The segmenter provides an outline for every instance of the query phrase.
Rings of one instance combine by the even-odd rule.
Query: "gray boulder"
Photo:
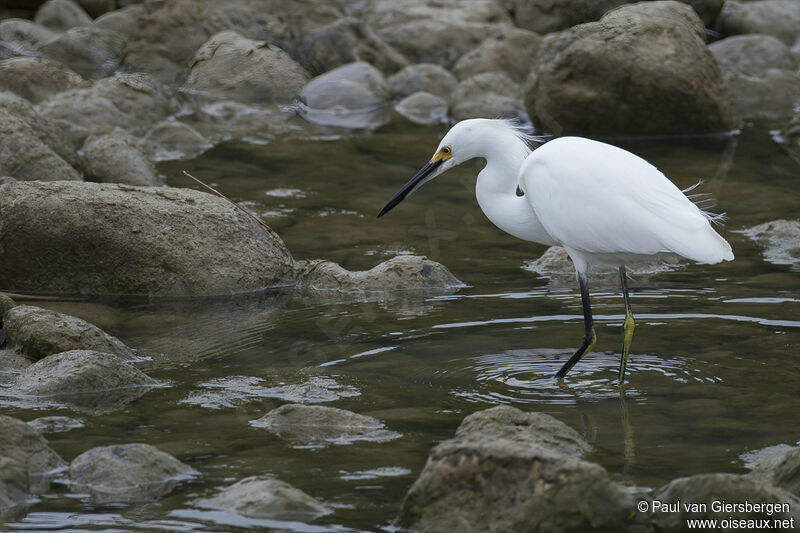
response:
[[[538,34],[523,29],[513,28],[495,37],[491,37],[482,42],[479,46],[463,55],[456,63],[453,68],[453,73],[461,80],[486,72],[497,72],[505,74],[518,83],[523,83],[527,79],[532,67],[533,59],[538,52],[542,39]]]
[[[726,0],[719,16],[718,25],[721,31],[726,35],[745,34],[768,34],[780,39],[789,46],[794,46],[800,34],[800,4],[795,0],[763,0],[755,2],[748,2],[737,0]]]
[[[574,283],[575,271],[574,265],[567,252],[562,246],[551,246],[537,259],[526,262],[522,268],[548,278],[560,281],[567,280]],[[673,270],[679,266],[676,259],[670,258],[655,258],[649,261],[638,262],[628,268],[629,272],[635,275],[650,275]],[[618,276],[618,269],[612,266],[598,265],[592,268],[592,274],[602,277],[610,277],[614,279]]]
[[[270,102],[289,102],[294,100],[309,78],[305,70],[284,51],[276,46],[265,42],[248,39],[233,31],[225,31],[215,35],[199,49],[195,55],[184,89],[202,94],[238,100]]]
[[[22,464],[10,458],[0,455],[0,519],[6,518],[33,500],[33,495],[28,492],[27,472]]]
[[[752,471],[749,475],[755,478],[777,487],[787,490],[796,496],[800,498],[800,447],[793,447],[777,457],[771,457],[755,464]]]
[[[167,120],[156,125],[145,134],[141,140],[141,147],[145,150],[152,161],[159,161],[179,159],[193,159],[212,147],[212,143],[205,137],[189,125],[177,120]]]
[[[4,59],[17,56],[38,56],[42,45],[50,41],[58,35],[56,32],[28,20],[12,18],[13,19],[0,20],[0,59]]]
[[[523,101],[523,91],[520,86],[505,74],[497,72],[485,72],[461,81],[455,88],[450,98],[449,115],[455,120],[462,120],[470,118],[510,118],[521,119],[524,123],[528,118]]]
[[[430,63],[421,63],[406,67],[389,77],[388,81],[395,96],[404,97],[422,91],[447,99],[458,82],[458,80],[448,71],[439,65]]]
[[[110,75],[116,71],[123,57],[125,42],[121,35],[95,26],[72,28],[42,46],[41,50],[46,57],[61,62],[85,78],[92,79],[103,78]]]
[[[400,438],[401,434],[388,430],[383,422],[375,418],[334,407],[298,404],[286,404],[271,411],[259,419],[249,421],[252,427],[265,429],[279,437],[287,440],[296,445],[321,447],[330,444],[347,445],[358,441],[385,442]]]
[[[197,505],[204,508],[232,511],[249,518],[263,518],[290,521],[310,521],[333,512],[330,508],[302,491],[282,481],[267,476],[252,476],[243,479],[234,484],[224,488],[216,496],[198,501]]]
[[[629,0],[573,0],[569,2],[561,2],[550,0],[509,0],[509,5],[512,9],[515,24],[519,27],[543,34],[560,31],[582,23],[599,20],[607,11],[624,4],[629,3]]]
[[[363,292],[377,291],[382,292],[447,289],[464,286],[445,266],[421,256],[401,255],[379,264],[370,270],[351,272],[333,262],[320,260],[298,263],[299,272],[297,280],[298,287],[320,291]]]
[[[754,76],[761,76],[771,69],[778,69],[794,71],[800,66],[800,59],[792,53],[791,49],[781,41],[773,36],[760,34],[749,34],[729,37],[710,44],[709,48],[720,66],[726,71],[735,71],[745,75]]]
[[[713,473],[675,479],[654,493],[652,499],[667,503],[682,502],[705,503],[706,511],[689,511],[681,505],[677,512],[660,512],[652,513],[651,517],[657,531],[672,532],[686,531],[686,519],[712,519],[721,520],[732,516],[738,520],[755,520],[759,519],[778,520],[791,520],[800,521],[800,501],[787,491],[770,486],[748,476],[742,476],[733,474]],[[727,503],[738,503],[751,502],[779,504],[786,503],[791,507],[789,512],[778,511],[774,512],[759,511],[747,512],[733,512],[726,510],[715,512],[712,507],[712,501],[723,501]]]
[[[107,134],[98,136],[90,136],[84,145],[81,165],[84,171],[86,180],[104,183],[119,183],[138,186],[154,186],[160,183],[154,166],[140,145],[138,140],[119,128]]]
[[[672,1],[655,1],[623,6],[608,13],[599,21],[579,25],[563,32],[546,36],[536,58],[526,92],[526,108],[536,124],[556,134],[577,133],[589,135],[634,134],[680,134],[729,131],[737,126],[738,120],[717,64],[704,42],[702,23],[690,6]]]
[[[14,57],[0,62],[0,90],[10,91],[36,104],[60,92],[80,87],[84,82],[82,77],[60,63],[43,58],[25,57]]]
[[[25,305],[18,305],[7,312],[3,318],[3,324],[7,334],[8,345],[18,348],[19,352],[34,361],[55,354],[72,350],[93,350],[116,355],[122,359],[132,360],[137,358],[132,350],[116,338],[104,332],[97,327],[79,318],[42,308]]]
[[[73,491],[89,493],[93,502],[98,504],[117,503],[142,503],[159,499],[173,490],[177,484],[195,477],[197,472],[174,457],[148,444],[135,443],[92,448],[78,456],[70,463],[69,474]]]
[[[22,421],[5,415],[0,415],[0,459],[6,458],[20,465],[24,479],[14,486],[21,486],[26,493],[39,493],[47,489],[51,479],[58,475],[65,468],[65,463],[57,453],[50,448],[46,439],[37,431]],[[3,492],[0,482],[0,494]],[[0,472],[6,470],[0,467]]]
[[[57,32],[62,32],[74,27],[87,26],[91,25],[92,19],[81,6],[72,0],[48,0],[39,7],[34,17],[34,22]]]
[[[767,262],[780,265],[800,265],[800,221],[782,219],[756,225],[741,232],[764,247],[763,256]]]
[[[422,91],[418,91],[404,98],[394,106],[396,113],[406,120],[416,125],[424,125],[426,126],[447,123],[447,118],[448,104],[446,100],[427,92]]]
[[[300,98],[304,106],[301,110],[302,115],[308,120],[319,124],[359,128],[374,127],[386,122],[389,117],[387,104],[391,99],[391,91],[387,82],[381,73],[376,68],[365,62],[357,62],[342,66],[312,79],[300,92]]]
[[[15,301],[12,298],[5,294],[0,292],[0,328],[4,327],[3,326],[3,319],[5,314],[11,309],[17,305]]]
[[[467,416],[453,439],[440,443],[430,452],[427,463],[404,499],[398,519],[399,526],[431,532],[453,531],[453,524],[468,524],[471,531],[642,531],[645,517],[631,512],[635,505],[634,494],[613,482],[603,468],[580,458],[590,447],[575,431],[548,415],[523,412],[513,407],[499,406]]]
[[[280,237],[221,198],[190,189],[132,187],[123,185],[68,182],[15,182],[0,186],[0,244],[5,259],[0,264],[0,286],[21,291],[96,294],[199,295],[241,293],[292,282],[294,262]],[[42,209],[47,209],[47,217],[41,217]]]

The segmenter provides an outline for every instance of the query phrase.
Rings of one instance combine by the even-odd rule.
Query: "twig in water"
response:
[[[257,216],[245,209],[235,202],[217,190],[192,175],[183,169],[182,173],[216,195],[228,201],[235,207],[247,215],[254,220],[260,225],[271,233],[272,231],[270,227],[262,220]]]

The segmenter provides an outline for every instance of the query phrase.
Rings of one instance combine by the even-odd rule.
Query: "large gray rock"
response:
[[[34,18],[35,22],[54,31],[61,32],[65,31],[74,27],[87,26],[91,25],[92,19],[81,6],[72,0],[48,0],[39,7]]]
[[[15,301],[10,297],[4,293],[0,293],[0,328],[4,327],[3,326],[3,319],[5,314],[11,309],[17,305]]]
[[[523,101],[523,90],[518,84],[505,74],[497,72],[485,72],[461,81],[455,88],[450,98],[449,114],[453,120],[462,120],[470,118],[507,118],[520,119],[524,121],[528,118]]]
[[[82,77],[60,63],[43,58],[25,57],[14,57],[0,62],[0,89],[10,91],[26,99],[35,104],[63,91],[80,87],[84,82]]]
[[[22,464],[10,458],[0,455],[0,519],[2,519],[19,509],[32,500],[33,496],[28,491],[27,472]]]
[[[41,51],[49,58],[61,62],[85,78],[96,79],[108,76],[116,71],[123,57],[125,42],[121,35],[98,27],[90,26],[72,28],[42,46]]]
[[[742,34],[766,34],[774,36],[780,39],[789,46],[794,46],[800,34],[800,3],[795,0],[764,0],[747,2],[736,0],[726,0],[719,16],[718,25],[722,32],[727,35]]]
[[[19,483],[24,489],[26,493],[40,493],[48,487],[50,480],[60,473],[64,468],[65,464],[58,454],[50,448],[46,439],[42,437],[40,433],[22,421],[5,415],[0,415],[0,459],[7,458],[18,464],[24,474],[23,482]],[[0,468],[0,473],[5,469]]]
[[[0,264],[0,287],[22,291],[96,294],[202,295],[246,292],[294,281],[294,261],[279,236],[221,198],[194,190],[150,187],[134,187],[109,184],[59,182],[53,183],[15,182],[0,186],[0,246],[4,259]]]
[[[440,443],[430,453],[426,465],[404,499],[398,520],[402,527],[431,532],[453,531],[453,524],[468,525],[469,531],[643,531],[644,517],[631,512],[636,500],[631,492],[613,482],[603,468],[580,458],[590,447],[575,431],[548,415],[524,412],[512,407],[500,406],[469,415],[457,430],[455,438]]]
[[[677,478],[654,493],[653,499],[664,503],[685,502],[705,504],[706,509],[702,511],[689,510],[681,504],[676,512],[654,512],[651,517],[657,531],[672,532],[686,531],[686,519],[712,519],[721,520],[732,517],[738,520],[779,520],[800,521],[800,501],[787,491],[766,484],[750,477],[731,474],[716,473],[712,474],[700,474],[685,478]],[[782,510],[773,511],[731,512],[730,510],[714,511],[712,505],[714,501],[739,504],[746,502],[756,503],[788,504],[790,508],[789,513]]]
[[[134,360],[136,356],[133,351],[118,339],[104,332],[97,327],[79,318],[43,308],[25,305],[18,305],[8,311],[3,318],[2,322],[6,331],[9,345],[16,347],[20,353],[35,361],[51,355],[72,350],[92,350],[113,354],[123,359]]]
[[[384,442],[400,438],[401,434],[386,429],[385,424],[376,418],[333,407],[298,404],[286,404],[271,411],[259,419],[249,421],[252,427],[262,428],[297,445],[321,447],[330,444],[346,445],[359,441]]]
[[[448,71],[439,65],[430,63],[420,63],[406,67],[389,77],[388,81],[395,96],[400,97],[405,97],[417,92],[422,91],[447,99],[458,82],[456,78]]]
[[[62,92],[38,105],[37,109],[43,117],[56,121],[64,127],[75,147],[81,147],[88,135],[108,133],[117,127],[121,127],[132,133],[143,132],[179,109],[172,92],[149,76],[142,74],[120,74],[96,81],[91,87]]]
[[[160,183],[155,168],[145,152],[141,148],[138,140],[119,128],[107,134],[89,137],[83,147],[82,164],[86,180],[104,183],[119,183],[138,186],[154,186]]]
[[[629,3],[631,0],[572,0],[568,2],[562,2],[550,0],[509,0],[508,4],[512,9],[515,25],[539,33],[544,34],[563,30],[582,23],[599,20],[604,13],[623,4]]]
[[[789,220],[781,219],[757,225],[742,231],[746,235],[764,247],[763,256],[767,262],[780,265],[791,265],[796,266],[800,265],[800,220]]]
[[[198,50],[192,62],[191,70],[184,88],[197,93],[239,100],[269,102],[289,102],[294,100],[309,78],[305,70],[282,49],[266,42],[248,39],[233,31],[224,31],[214,36]]]
[[[404,98],[394,106],[397,114],[413,124],[426,126],[447,123],[447,118],[448,104],[446,100],[427,92],[422,91],[418,91]]]
[[[600,21],[583,24],[545,38],[536,59],[526,92],[527,109],[535,123],[556,134],[577,133],[592,135],[635,134],[679,134],[728,131],[736,127],[738,118],[728,95],[718,66],[704,42],[702,23],[690,6],[672,1],[653,1],[624,6],[607,13]]]
[[[334,262],[317,260],[299,263],[299,273],[297,283],[299,287],[321,291],[364,292],[376,291],[384,292],[424,290],[439,290],[460,287],[464,285],[445,266],[421,256],[401,255],[379,264],[370,270],[350,272]]]
[[[775,486],[786,490],[800,498],[800,447],[794,447],[777,457],[771,457],[765,460],[758,462],[754,465],[753,470],[749,475],[755,478]]]
[[[12,18],[0,21],[0,59],[18,56],[38,56],[42,46],[57,36],[57,33],[45,27],[28,20]]]
[[[760,34],[749,34],[729,37],[710,44],[709,48],[720,66],[725,70],[733,70],[745,75],[754,76],[761,76],[771,69],[778,69],[794,71],[800,66],[800,59],[792,53],[791,49],[781,41],[773,36]]]
[[[89,493],[93,502],[101,504],[114,503],[142,503],[156,500],[172,491],[179,482],[188,480],[197,475],[196,471],[172,456],[150,445],[139,443],[127,444],[92,448],[78,456],[70,463],[69,474],[73,491]]]
[[[453,73],[461,80],[486,72],[497,72],[505,74],[518,83],[522,83],[527,79],[531,69],[533,59],[538,52],[542,38],[536,33],[518,28],[514,28],[495,37],[488,38],[476,48],[463,55],[456,63],[453,68]]]
[[[216,496],[196,502],[201,507],[229,511],[233,511],[250,518],[265,518],[277,520],[296,521],[310,521],[333,512],[330,508],[302,491],[286,483],[276,479],[264,476],[252,476],[243,479],[234,484],[224,488]]]

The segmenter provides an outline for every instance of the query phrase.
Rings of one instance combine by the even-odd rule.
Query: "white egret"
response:
[[[482,210],[492,223],[504,231],[523,240],[565,247],[574,265],[581,292],[585,329],[582,345],[555,375],[561,379],[592,347],[597,339],[593,324],[587,276],[591,266],[599,263],[618,267],[626,312],[618,382],[623,383],[628,355],[635,325],[629,298],[625,265],[661,254],[676,254],[700,263],[716,263],[734,259],[730,244],[710,226],[715,216],[700,209],[660,171],[642,158],[615,146],[580,137],[555,138],[532,151],[529,145],[530,137],[513,123],[505,120],[471,119],[457,123],[444,136],[431,159],[386,205],[377,216],[382,216],[428,181],[457,165],[473,158],[483,158],[487,163],[477,177],[476,198]]]

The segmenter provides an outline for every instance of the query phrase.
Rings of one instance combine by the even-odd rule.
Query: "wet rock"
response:
[[[527,261],[522,268],[548,278],[567,278],[573,281],[575,274],[575,268],[566,250],[559,246],[550,246],[537,260]],[[650,275],[669,271],[678,267],[678,259],[673,257],[664,257],[633,264],[627,270],[636,275]],[[597,265],[592,268],[592,275],[617,277],[618,273],[618,268],[611,266]]]
[[[369,63],[385,73],[395,72],[408,64],[406,58],[387,44],[366,24],[351,18],[343,18],[316,30],[304,37],[300,43],[292,47],[292,53],[303,67],[315,76],[349,63],[361,61]]]
[[[8,58],[18,56],[37,56],[42,46],[57,36],[56,32],[28,20],[12,18],[0,21],[0,59]]]
[[[599,20],[607,11],[624,4],[629,3],[629,0],[578,0],[567,3],[548,0],[510,0],[509,5],[512,9],[515,24],[520,27],[538,33],[544,34],[563,30],[582,23]]]
[[[117,129],[105,135],[89,137],[83,147],[82,165],[86,180],[104,183],[119,183],[140,186],[154,186],[160,183],[155,168],[146,154],[140,147],[138,139],[131,136],[121,129]]]
[[[26,99],[35,104],[63,91],[80,87],[85,82],[81,76],[57,62],[43,58],[23,57],[10,58],[0,62],[0,90],[10,91]]]
[[[607,472],[598,465],[579,459],[590,447],[575,431],[548,415],[524,412],[512,407],[500,406],[473,414],[466,418],[452,439],[440,443],[430,453],[425,467],[405,497],[398,520],[402,527],[433,532],[452,531],[452,524],[470,524],[471,531],[640,531],[645,518],[631,513],[636,500],[631,492],[611,481]]]
[[[45,490],[49,485],[50,480],[63,470],[65,464],[58,454],[50,448],[45,438],[37,431],[20,420],[0,414],[0,458],[7,458],[19,464],[24,472],[24,482],[19,484],[29,493],[39,493]]]
[[[299,263],[298,286],[315,290],[327,290],[348,292],[369,291],[385,292],[415,290],[439,290],[463,286],[462,282],[453,276],[445,266],[421,256],[401,255],[380,264],[368,271],[351,272],[332,262],[319,260]]]
[[[457,61],[453,68],[453,72],[458,78],[463,80],[484,72],[497,72],[505,74],[518,83],[524,82],[530,73],[532,62],[540,47],[542,38],[537,33],[517,28],[513,28],[495,37],[488,38],[476,48],[468,52]]]
[[[73,28],[68,30],[56,38],[43,45],[41,49],[46,57],[61,62],[82,76],[89,79],[96,79],[108,76],[115,72],[122,59],[125,43],[123,38],[117,33],[92,26]]]
[[[7,393],[14,396],[29,398],[35,401],[65,403],[77,409],[95,413],[109,412],[130,402],[144,394],[159,383],[119,357],[106,353],[88,350],[73,350],[45,357],[22,371]]]
[[[800,220],[776,220],[755,226],[743,231],[744,234],[765,247],[763,254],[765,261],[774,264],[800,266]]]
[[[72,418],[64,416],[46,416],[31,420],[27,422],[30,427],[41,433],[60,433],[84,427],[84,421],[81,419]]]
[[[738,124],[738,117],[728,95],[718,65],[704,43],[702,22],[688,5],[672,1],[655,1],[623,6],[608,13],[599,21],[583,24],[545,38],[534,62],[533,70],[527,84],[526,103],[528,111],[535,123],[556,134],[577,133],[592,135],[635,134],[681,134],[730,131]]]
[[[791,157],[800,165],[800,111],[797,111],[789,123],[779,132],[773,135],[773,139],[784,148]]]
[[[800,34],[800,4],[794,0],[763,0],[756,2],[747,2],[736,0],[726,0],[719,16],[718,24],[721,31],[726,35],[745,34],[768,34],[780,39],[789,46],[794,46]]]
[[[5,314],[11,309],[17,305],[15,301],[10,297],[4,293],[0,292],[0,328],[4,327],[3,326],[3,319]]]
[[[147,75],[141,74],[118,74],[112,77],[96,81],[91,87],[83,88],[62,92],[38,105],[37,109],[41,115],[62,125],[75,147],[81,147],[88,135],[108,133],[118,126],[132,133],[143,132],[173,113],[179,108],[171,91]]]
[[[33,497],[28,491],[28,474],[24,467],[21,463],[10,458],[0,455],[0,519],[4,518],[8,515],[32,501]]]
[[[346,445],[359,441],[384,442],[400,438],[401,434],[388,430],[380,420],[342,409],[324,406],[295,404],[286,404],[249,423],[252,427],[265,429],[278,436],[300,446],[320,447],[330,444]]]
[[[276,479],[264,476],[252,476],[243,479],[225,488],[212,498],[201,500],[196,504],[201,507],[229,511],[234,511],[241,515],[251,518],[266,518],[278,520],[297,521],[310,521],[333,512],[330,508],[302,491],[286,483]]]
[[[21,372],[32,364],[29,359],[19,354],[14,349],[0,349],[0,385],[4,386],[11,386]]]
[[[87,14],[81,6],[72,0],[48,0],[39,7],[34,18],[34,22],[57,32],[62,32],[74,27],[87,26],[91,25],[92,21],[91,17]]]
[[[404,98],[395,105],[395,110],[399,115],[413,124],[420,125],[430,125],[446,123],[448,105],[445,100],[428,92],[418,91]]]
[[[297,133],[297,113],[295,109],[280,105],[249,105],[228,100],[224,100],[202,105],[196,112],[190,124],[202,135],[214,143],[224,140],[237,139],[256,139],[269,141]]]
[[[232,31],[226,31],[215,35],[199,49],[194,58],[188,78],[184,88],[190,91],[213,96],[248,101],[275,102],[289,102],[293,100],[307,81],[309,77],[305,70],[284,51],[277,46],[261,41],[247,39]]]
[[[717,61],[724,70],[734,70],[744,75],[757,76],[764,75],[769,69],[781,69],[793,71],[797,69],[800,61],[792,52],[790,48],[777,38],[767,35],[750,34],[730,37],[710,44],[709,48]]]
[[[158,124],[148,131],[141,141],[141,145],[145,150],[152,161],[158,161],[195,158],[213,146],[210,141],[189,125],[177,120],[168,120]]]
[[[385,105],[391,100],[391,91],[383,75],[374,67],[364,62],[357,62],[342,66],[312,79],[300,92],[300,98],[304,106],[301,110],[303,116],[308,120],[319,124],[361,128],[374,127],[388,121]]]
[[[140,503],[157,500],[172,491],[179,482],[191,479],[198,473],[174,457],[150,445],[139,443],[126,444],[93,448],[75,458],[70,465],[69,474],[73,491],[89,493],[93,502],[98,504],[115,503]]]
[[[385,41],[415,63],[436,63],[449,68],[464,54],[478,45],[488,37],[505,31],[511,27],[510,18],[499,2],[488,0],[478,0],[466,3],[450,0],[433,3],[410,0],[402,0],[391,2],[373,2],[367,10],[366,17],[367,21]]]
[[[422,91],[444,98],[448,98],[458,81],[451,73],[441,66],[430,63],[422,63],[406,67],[389,77],[388,81],[394,94],[399,97],[405,97],[413,94]]]
[[[230,203],[213,195],[187,189],[133,187],[113,184],[57,182],[16,182],[0,186],[0,246],[4,251],[4,261],[0,262],[0,286],[21,291],[97,294],[201,295],[247,292],[294,281],[294,261],[278,235],[257,223]],[[42,209],[47,209],[47,217],[41,217]],[[37,242],[38,246],[32,249],[29,242]]]
[[[24,355],[34,361],[41,359],[47,356],[72,350],[92,350],[112,354],[127,360],[132,360],[137,358],[132,350],[116,338],[104,332],[97,327],[79,318],[42,308],[25,305],[18,305],[6,313],[3,319],[9,345],[15,347]]]
[[[449,114],[455,120],[462,120],[470,118],[515,118],[520,119],[524,122],[528,119],[523,100],[523,91],[521,87],[505,74],[496,72],[487,72],[476,75],[461,82],[456,86],[450,98]]]
[[[763,453],[757,462],[753,465],[753,469],[748,475],[760,481],[787,490],[796,496],[800,496],[800,447],[792,447],[785,445],[771,447],[777,449],[775,454]]]
[[[655,492],[652,499],[670,503],[679,501],[683,502],[702,503],[706,504],[707,511],[689,512],[681,505],[677,512],[669,512],[653,513],[651,517],[658,531],[685,531],[687,519],[715,519],[720,520],[732,517],[738,520],[766,519],[771,520],[800,520],[800,512],[798,508],[800,501],[784,490],[767,485],[750,477],[723,473],[693,475],[689,477],[676,479]],[[753,503],[769,503],[773,504],[788,503],[791,508],[788,513],[780,510],[773,512],[733,512],[727,511],[713,512],[712,501],[724,501],[730,503],[742,503],[746,501]]]

